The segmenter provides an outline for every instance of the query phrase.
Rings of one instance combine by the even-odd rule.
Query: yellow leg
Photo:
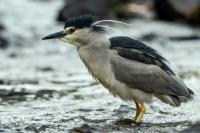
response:
[[[135,101],[136,109],[135,122],[136,120],[139,115],[141,108],[140,103],[137,101]]]
[[[140,108],[138,109],[136,109],[136,113],[135,120],[136,123],[140,123],[146,110],[146,108],[143,102],[137,102],[136,104],[136,108],[137,108],[138,104]],[[139,112],[138,113],[138,111],[139,111]]]

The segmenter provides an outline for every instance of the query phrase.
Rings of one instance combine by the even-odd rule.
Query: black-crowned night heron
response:
[[[152,97],[154,96],[160,99],[160,100],[173,106],[181,106],[181,97],[184,97],[188,99],[192,98],[193,91],[188,88],[181,79],[176,76],[176,75],[170,68],[166,63],[166,59],[160,55],[157,51],[141,42],[125,36],[118,36],[110,38],[107,38],[105,34],[105,29],[109,28],[100,24],[105,20],[97,21],[94,16],[86,15],[85,16],[75,17],[67,19],[65,24],[64,31],[52,34],[43,38],[44,40],[49,39],[59,39],[65,42],[73,44],[76,47],[80,57],[93,77],[97,80],[115,96],[119,97],[123,100],[130,101],[134,101],[136,105],[136,109],[135,122],[137,123],[141,122],[141,120],[146,109],[144,103],[149,103],[152,101]]]

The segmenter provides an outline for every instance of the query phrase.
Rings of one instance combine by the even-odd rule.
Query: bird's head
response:
[[[59,39],[65,42],[73,44],[77,46],[87,44],[87,42],[95,37],[99,36],[98,35],[98,33],[102,33],[103,29],[104,28],[93,25],[96,21],[96,17],[95,17],[91,15],[82,15],[84,16],[72,17],[66,20],[64,28],[64,30],[53,34],[51,34],[43,38],[43,40],[52,39]],[[97,34],[95,34],[96,32]]]

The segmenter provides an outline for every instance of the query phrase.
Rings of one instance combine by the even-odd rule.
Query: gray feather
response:
[[[147,64],[151,64],[155,65],[159,67],[169,74],[174,75],[176,75],[175,74],[165,62],[167,61],[165,58],[160,55],[157,51],[141,42],[128,37],[119,36],[117,37],[110,38],[111,45],[110,47],[111,49],[115,49],[118,53],[121,56],[128,59],[140,62]]]
[[[164,94],[174,96],[183,96],[188,98],[192,97],[191,96],[189,92],[188,89],[184,83],[180,81],[181,80],[174,75],[170,75],[168,74],[157,66],[153,65],[148,65],[140,62],[128,60],[128,59],[121,57],[117,54],[114,54],[111,59],[112,69],[114,73],[116,79],[124,83],[128,86],[132,88],[136,88],[142,90],[146,92],[161,94]]]

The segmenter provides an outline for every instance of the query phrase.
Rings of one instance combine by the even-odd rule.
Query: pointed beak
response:
[[[67,33],[63,31],[60,32],[54,33],[47,36],[41,39],[43,40],[54,39],[58,39],[63,37],[67,35]]]

